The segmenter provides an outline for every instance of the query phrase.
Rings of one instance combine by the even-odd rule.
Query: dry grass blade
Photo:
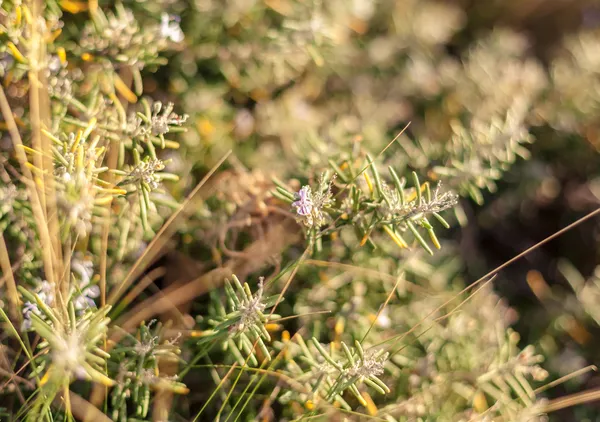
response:
[[[127,331],[134,329],[141,321],[147,320],[153,316],[171,310],[173,306],[177,306],[186,303],[196,297],[220,285],[224,279],[230,277],[234,272],[229,268],[217,268],[186,284],[164,291],[159,295],[155,295],[139,304],[133,308],[125,315],[115,321],[115,324]],[[120,336],[117,331],[110,340],[116,341]]]
[[[594,401],[600,400],[600,389],[596,389],[578,393],[577,393],[552,400],[543,406],[540,410],[546,413],[552,412],[569,407],[575,406],[581,404],[588,403]]]
[[[18,293],[12,267],[10,261],[4,237],[1,233],[0,235],[0,265],[7,288],[7,294],[9,301],[9,313],[12,318],[16,319],[19,314],[17,310],[18,300]]]
[[[44,6],[44,2],[40,0],[33,0],[30,8],[33,20],[29,26],[30,30],[30,48],[28,52],[29,72],[27,73],[29,81],[29,96],[31,127],[31,137],[33,149],[42,153],[33,155],[34,165],[41,170],[41,176],[35,180],[35,185],[38,189],[41,212],[44,218],[37,218],[38,231],[48,231],[50,251],[54,252],[55,256],[52,262],[54,273],[46,278],[50,281],[54,280],[56,289],[66,298],[68,292],[70,278],[63,278],[59,275],[63,272],[62,248],[60,243],[58,215],[56,205],[54,169],[49,138],[42,134],[42,130],[51,126],[50,119],[50,103],[48,93],[48,84],[44,72],[48,58],[44,38],[48,35],[41,32],[42,27],[36,23],[44,20],[42,16]],[[38,226],[43,223],[43,228]]]
[[[211,395],[200,410],[199,412],[193,420],[193,422],[195,422],[203,412],[206,407],[211,400],[216,394],[224,385],[226,381],[230,376],[233,372],[236,367],[237,367],[237,363],[234,363],[223,378],[221,380]]]
[[[54,242],[50,234],[47,220],[41,204],[41,195],[37,188],[36,180],[32,174],[28,166],[28,162],[20,135],[3,87],[0,84],[0,109],[5,121],[14,146],[15,153],[19,162],[22,173],[24,177],[23,181],[27,188],[40,238],[42,254],[46,276],[49,282],[55,285],[55,271],[54,266],[57,261],[58,253],[55,249]]]
[[[117,309],[123,308],[127,306],[152,283],[159,278],[164,276],[166,274],[166,270],[163,266],[152,270],[143,276],[139,281],[127,294],[118,304]]]
[[[175,232],[176,228],[175,221],[181,216],[186,217],[184,211],[194,197],[209,179],[231,154],[231,149],[221,158],[196,186],[179,207],[169,218],[161,228],[144,251],[138,260],[134,264],[124,279],[115,289],[111,294],[108,300],[108,304],[113,304],[117,301],[119,297],[129,286],[144,270],[154,259],[163,247],[170,236]]]
[[[362,274],[385,280],[392,282],[396,282],[398,278],[375,269],[365,268],[354,265],[330,261],[324,261],[312,259],[307,259],[305,262],[306,265],[313,265],[321,267],[338,268],[357,274]],[[408,290],[412,292],[426,293],[426,289],[418,285],[407,280],[400,280],[405,283]]]
[[[534,390],[535,394],[545,391],[563,383],[569,380],[582,375],[588,372],[593,371],[597,371],[597,367],[594,365],[589,365],[564,376],[540,387]]]
[[[587,214],[560,230],[549,236],[492,270],[482,277],[463,289],[439,307],[435,309],[410,330],[399,337],[395,336],[392,338],[396,340],[395,344],[407,335],[412,332],[432,315],[468,291],[471,290],[486,280],[490,281],[488,278],[496,275],[502,270],[543,245],[558,237],[588,220],[600,214],[600,208]],[[389,339],[384,342],[390,341]]]
[[[473,287],[478,285],[474,283],[471,285],[464,289],[460,292],[456,294],[436,308],[431,311],[416,324],[407,331],[399,335],[396,335],[373,346],[376,347],[393,340],[395,340],[389,348],[390,350],[394,348],[395,345],[422,325],[438,312],[444,308]],[[441,320],[452,314],[457,309],[465,303],[487,284],[491,282],[493,277],[486,281],[486,283],[477,290],[471,294],[452,310],[445,315],[435,319],[437,320]],[[392,353],[393,354],[398,353],[403,347]],[[478,284],[483,280],[478,280]]]
[[[100,276],[101,304],[103,307],[106,303],[106,285],[107,283],[106,276],[108,261],[108,249],[110,225],[111,223],[109,218],[106,218],[102,226],[101,243],[101,248],[102,252],[100,255]],[[107,167],[112,170],[116,167],[118,156],[118,150],[115,144],[110,144],[110,140],[109,142],[107,156],[108,154],[107,163]],[[114,175],[110,171],[106,177],[106,181],[112,184],[114,181]],[[112,210],[109,206],[109,214]]]
[[[86,400],[77,394],[69,390],[68,400],[70,401],[71,409],[73,415],[79,420],[83,421],[106,422],[111,422],[111,419],[104,414],[103,412]],[[65,397],[63,394],[63,400]]]
[[[285,227],[278,227],[273,231],[277,238],[270,240],[271,236],[266,236],[267,244],[264,239],[259,239],[248,246],[244,251],[244,256],[252,256],[253,260],[241,259],[233,259],[227,262],[223,267],[217,268],[199,277],[187,282],[175,285],[145,300],[133,308],[126,314],[115,321],[116,325],[130,330],[139,323],[151,317],[171,310],[173,306],[177,306],[186,303],[203,294],[222,285],[223,281],[234,273],[239,277],[258,270],[263,267],[274,253],[281,253],[291,242],[295,241],[296,237],[285,232]],[[270,245],[270,249],[266,248]]]
[[[369,327],[367,331],[363,337],[360,342],[362,345],[370,332],[377,322],[381,314],[391,299],[399,284],[402,280],[402,276],[398,276],[395,284],[388,295],[384,303],[380,308],[377,313],[373,321]]]
[[[376,155],[376,159],[377,158],[381,157],[386,150],[391,147],[408,128],[410,126],[410,122],[405,125],[405,126],[382,150]],[[366,171],[374,164],[368,164],[364,166],[352,180],[345,184],[343,188],[336,194],[336,198],[338,196],[345,190],[349,187],[351,183],[355,181]]]

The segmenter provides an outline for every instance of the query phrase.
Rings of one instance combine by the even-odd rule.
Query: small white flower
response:
[[[392,322],[389,316],[389,313],[386,307],[379,315],[376,320],[377,325],[382,328],[386,329],[391,327]]]
[[[180,27],[179,22],[179,17],[175,17],[171,16],[166,13],[162,13],[161,18],[160,33],[163,38],[171,40],[173,42],[178,43],[182,42],[184,38],[184,34]]]

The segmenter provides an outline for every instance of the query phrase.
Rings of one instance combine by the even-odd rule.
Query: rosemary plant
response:
[[[432,421],[545,421],[558,409],[598,399],[597,390],[560,399],[549,388],[589,377],[593,324],[598,324],[599,274],[588,277],[565,258],[550,260],[567,283],[547,283],[540,271],[529,271],[524,278],[545,308],[544,317],[518,320],[521,303],[503,298],[504,272],[494,284],[489,276],[472,281],[489,266],[482,233],[502,231],[512,215],[530,215],[560,197],[560,177],[585,180],[584,194],[563,194],[573,211],[600,202],[597,185],[597,146],[600,79],[596,29],[574,30],[548,52],[518,31],[497,25],[481,34],[477,29],[509,13],[490,1],[488,15],[475,5],[429,0],[262,0],[116,0],[0,0],[0,419],[10,421],[236,421],[375,420],[393,422]],[[566,353],[565,334],[581,347],[567,366],[556,365]],[[521,237],[508,233],[511,247]],[[566,164],[551,158],[556,149]]]

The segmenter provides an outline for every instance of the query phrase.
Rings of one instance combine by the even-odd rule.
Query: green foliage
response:
[[[345,183],[334,196],[332,189],[333,185],[333,177],[329,182],[327,173],[322,174],[318,187],[313,191],[308,184],[303,186],[298,193],[293,194],[282,185],[277,186],[273,194],[280,199],[291,204],[295,209],[298,221],[308,229],[309,242],[316,241],[319,248],[322,236],[331,234],[345,226],[353,227],[361,246],[368,241],[375,246],[370,237],[374,231],[383,231],[401,248],[407,248],[408,244],[400,233],[410,232],[414,239],[432,256],[433,252],[417,229],[417,227],[425,229],[435,247],[439,249],[440,245],[432,226],[426,216],[433,216],[445,229],[450,227],[439,213],[456,205],[459,197],[452,192],[441,192],[440,183],[432,193],[429,182],[421,185],[416,172],[412,173],[413,188],[406,189],[406,179],[400,179],[392,167],[389,168],[393,188],[382,179],[372,158],[367,156],[368,165],[354,177],[352,170],[345,172],[332,162],[329,164],[337,171],[336,175]],[[367,187],[353,182],[363,174]],[[323,230],[319,230],[325,223],[330,225]],[[372,173],[372,178],[367,173]]]
[[[112,410],[111,421],[124,421],[131,420],[131,416],[140,420],[147,418],[149,410],[152,391],[168,390],[178,393],[187,392],[185,385],[175,380],[176,376],[166,376],[160,374],[159,361],[179,362],[180,349],[176,345],[177,340],[164,340],[164,327],[152,320],[149,324],[140,324],[136,336],[126,333],[124,339],[111,352],[109,363],[112,368],[113,377],[116,381],[116,386],[111,390],[110,405]],[[128,403],[134,408],[133,414],[129,416]]]
[[[257,366],[259,362],[255,354],[259,351],[262,359],[270,360],[271,356],[266,344],[271,341],[271,337],[266,327],[281,318],[278,314],[264,313],[274,306],[278,299],[277,295],[263,299],[263,278],[258,281],[258,291],[253,295],[247,283],[241,284],[237,277],[233,275],[233,285],[226,279],[225,284],[225,291],[229,313],[221,302],[220,298],[215,293],[211,294],[212,304],[211,311],[207,317],[208,329],[204,329],[200,332],[197,345],[201,347],[211,347],[215,345],[221,345],[224,352],[230,353],[240,365],[245,365],[246,361],[253,366]]]

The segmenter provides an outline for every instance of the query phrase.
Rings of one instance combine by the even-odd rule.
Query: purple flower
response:
[[[76,310],[80,311],[86,309],[90,307],[95,307],[95,303],[94,298],[100,297],[100,288],[96,285],[88,285],[82,289],[81,293],[76,296],[73,301]]]
[[[54,286],[46,280],[41,281],[36,289],[36,292],[42,301],[48,306],[52,306],[54,299]]]
[[[24,319],[21,328],[24,331],[29,330],[31,327],[31,313],[35,313],[39,315],[41,313],[40,312],[36,304],[30,302],[26,302],[23,306],[22,311]]]
[[[79,257],[71,259],[71,268],[73,272],[79,275],[80,279],[80,285],[85,286],[89,284],[94,273],[93,263],[89,260],[85,260]]]
[[[312,199],[311,191],[309,186],[303,186],[297,194],[300,199],[292,203],[292,207],[296,207],[296,211],[298,215],[304,216],[308,216],[311,214],[314,205]]]

